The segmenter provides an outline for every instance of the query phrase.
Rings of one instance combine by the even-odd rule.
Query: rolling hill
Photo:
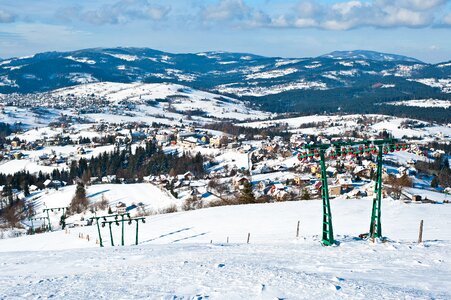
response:
[[[33,56],[7,59],[0,62],[0,94],[49,92],[53,90],[81,84],[104,82],[131,83],[174,83],[222,94],[244,100],[267,111],[280,112],[316,113],[326,111],[335,112],[339,110],[354,112],[383,112],[381,107],[374,108],[375,103],[404,100],[421,99],[438,99],[447,100],[451,98],[451,63],[428,64],[412,58],[399,55],[360,50],[354,51],[339,51],[313,58],[293,58],[267,57],[245,53],[211,52],[177,54],[164,52],[147,48],[97,48],[65,52],[49,52],[37,54]],[[407,114],[408,108],[403,107],[398,114]],[[447,115],[441,112],[429,112],[429,115]]]

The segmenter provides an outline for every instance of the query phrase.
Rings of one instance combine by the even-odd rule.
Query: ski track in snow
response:
[[[374,244],[362,241],[349,241],[346,245],[329,248],[320,246],[315,242],[268,245],[223,244],[183,245],[159,245],[72,251],[7,253],[2,255],[2,268],[0,292],[5,299],[35,298],[78,299],[85,298],[110,299],[114,298],[205,299],[335,299],[339,298],[358,299],[430,299],[434,298],[449,299],[451,292],[445,281],[451,274],[450,263],[435,259],[443,250],[444,245],[434,242],[427,242],[425,246],[398,243]]]

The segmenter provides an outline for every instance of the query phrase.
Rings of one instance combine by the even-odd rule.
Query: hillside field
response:
[[[382,228],[388,242],[360,240],[357,235],[368,230],[371,207],[370,199],[331,201],[335,233],[339,246],[325,247],[320,245],[321,220],[321,201],[317,200],[209,208],[192,211],[150,216],[145,224],[140,224],[139,246],[134,245],[135,226],[125,225],[125,246],[111,247],[107,227],[101,229],[105,248],[96,245],[96,226],[72,228],[67,232],[61,231],[11,239],[0,240],[1,281],[0,290],[3,299],[63,298],[68,299],[92,298],[107,299],[115,298],[188,299],[373,299],[446,299],[451,297],[451,289],[447,283],[451,275],[451,263],[447,254],[451,248],[451,226],[449,205],[443,204],[406,204],[400,201],[384,200],[382,210]],[[417,245],[418,227],[421,218],[425,223],[424,243]],[[115,245],[120,242],[120,227],[113,226]],[[296,238],[296,222],[300,220],[300,237]],[[80,233],[91,236],[90,241],[78,238]],[[250,232],[250,244],[246,243]]]

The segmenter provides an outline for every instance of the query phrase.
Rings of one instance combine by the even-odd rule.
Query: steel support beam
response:
[[[383,157],[383,147],[384,146],[380,145],[378,150],[377,161],[377,169],[375,181],[374,196],[373,200],[371,220],[369,234],[370,232],[370,237],[374,238],[378,238],[382,237],[381,218],[381,210],[382,188],[382,171],[383,165],[382,167]]]
[[[321,149],[319,151],[320,156],[321,174],[321,191],[323,210],[323,221],[322,240],[322,244],[328,246],[335,244],[333,232],[332,217],[329,196],[327,179],[327,175],[325,161],[325,150]]]

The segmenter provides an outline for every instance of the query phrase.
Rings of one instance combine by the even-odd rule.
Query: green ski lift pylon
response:
[[[329,195],[327,179],[327,174],[325,164],[325,160],[324,149],[319,149],[320,154],[321,174],[321,191],[323,210],[323,222],[322,241],[323,245],[329,246],[335,244],[333,232],[332,217]]]
[[[45,222],[47,219],[47,217],[32,217],[34,216],[28,218],[28,219],[31,223],[31,233],[32,235],[36,233],[34,226],[33,220],[34,221],[39,221],[43,220],[44,222],[44,228],[46,227]],[[42,229],[42,226],[41,227]]]
[[[381,210],[382,188],[382,174],[383,152],[383,146],[379,144],[379,149],[377,157],[377,168],[375,182],[374,194],[372,210],[371,220],[369,233],[372,238],[382,238],[381,217]]]
[[[48,231],[52,231],[52,229],[49,215],[49,211],[53,212],[56,211],[61,211],[62,209],[62,215],[60,219],[60,223],[62,227],[62,229],[64,229],[66,224],[65,223],[66,215],[65,213],[67,209],[67,207],[55,207],[51,208],[44,208],[42,212],[47,214],[48,224]]]
[[[35,233],[34,229],[33,218],[31,217],[27,219],[31,222],[31,234],[34,235]]]
[[[125,213],[121,214],[115,214],[103,216],[97,216],[90,218],[93,220],[95,219],[97,223],[98,233],[99,235],[100,247],[103,247],[103,242],[99,225],[99,219],[103,219],[102,224],[103,228],[107,223],[109,228],[110,234],[111,246],[115,246],[114,245],[112,230],[112,225],[113,223],[119,226],[120,221],[122,223],[121,234],[121,245],[124,246],[125,244],[125,240],[124,223],[127,222],[130,226],[132,223],[132,221],[136,221],[136,226],[135,243],[137,246],[138,242],[139,221],[142,221],[142,223],[145,223],[145,217],[138,217],[132,218],[129,213]],[[108,220],[108,218],[114,218],[114,220]]]
[[[129,225],[131,225],[133,220],[134,221],[136,222],[136,230],[135,241],[135,245],[138,245],[139,240],[138,239],[139,225],[139,221],[142,221],[142,223],[145,223],[145,218],[143,217],[135,217],[137,218],[133,218],[129,219]]]
[[[310,144],[303,147],[304,152],[299,152],[297,156],[300,161],[305,161],[310,158],[319,158],[321,169],[321,192],[323,208],[323,217],[322,244],[328,246],[336,243],[333,236],[332,213],[331,214],[330,202],[327,183],[327,175],[325,163],[325,158],[335,159],[338,157],[345,157],[348,155],[356,156],[364,154],[377,154],[377,170],[375,184],[375,198],[373,199],[372,212],[369,234],[372,238],[382,238],[381,215],[382,181],[382,170],[383,154],[396,151],[407,149],[407,145],[395,139],[386,139],[382,140],[370,140],[356,141],[336,142],[329,144]],[[325,155],[326,150],[330,150],[328,156]]]

